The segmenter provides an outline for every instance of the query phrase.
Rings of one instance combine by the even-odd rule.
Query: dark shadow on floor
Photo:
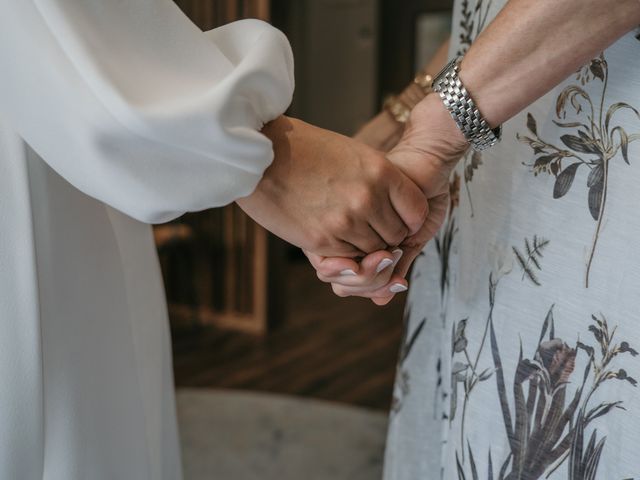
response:
[[[205,327],[182,327],[172,330],[175,380],[178,387],[207,387],[241,389],[283,393],[348,403],[383,410],[389,407],[402,324],[402,312],[405,295],[399,296],[387,307],[377,307],[367,300],[354,298],[342,299],[334,296],[329,287],[317,281],[314,271],[305,263],[295,262],[288,267],[287,290],[288,313],[273,332],[262,338]]]

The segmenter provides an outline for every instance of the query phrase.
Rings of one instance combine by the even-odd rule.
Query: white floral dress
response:
[[[483,154],[467,154],[451,179],[451,202],[448,217],[437,238],[427,246],[414,268],[406,316],[406,331],[399,362],[385,461],[385,480],[503,480],[595,480],[640,479],[640,391],[635,380],[640,378],[640,219],[640,31],[631,32],[503,126],[503,142]],[[451,54],[463,53],[506,2],[498,0],[461,0],[455,5]]]

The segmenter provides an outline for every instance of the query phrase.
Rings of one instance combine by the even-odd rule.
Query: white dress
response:
[[[640,376],[640,247],[640,217],[637,206],[640,196],[640,33],[630,32],[504,125],[502,143],[480,154],[467,154],[450,180],[452,199],[446,223],[415,264],[407,310],[406,334],[399,363],[385,464],[385,480],[444,480],[616,480],[640,478],[640,390],[636,383]],[[507,0],[462,0],[455,2],[451,55],[465,51],[481,29],[498,13]]]
[[[168,326],[163,290],[150,227],[143,222],[163,222],[186,212],[223,205],[251,192],[273,157],[270,141],[258,132],[263,124],[285,112],[293,92],[292,55],[283,34],[260,21],[243,21],[203,34],[168,0],[0,0],[0,480],[180,479],[181,471],[175,416]]]

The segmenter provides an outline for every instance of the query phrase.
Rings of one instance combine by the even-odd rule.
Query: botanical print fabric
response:
[[[441,231],[416,262],[412,278],[389,428],[385,480],[536,480],[623,480],[640,478],[640,391],[637,385],[640,374],[640,215],[636,207],[640,201],[640,39],[635,31],[627,35],[505,125],[501,144],[481,154],[468,153],[452,176],[450,211]],[[494,0],[461,0],[455,6],[451,54],[463,53],[506,2]]]

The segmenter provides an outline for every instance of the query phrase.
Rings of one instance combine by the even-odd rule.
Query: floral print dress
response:
[[[640,479],[640,377],[640,141],[640,30],[626,35],[504,126],[502,143],[485,152],[467,154],[452,177],[449,214],[443,228],[418,259],[413,272],[389,428],[385,468],[385,480],[595,480]],[[506,1],[495,0],[461,0],[455,5],[451,54],[463,53]]]

